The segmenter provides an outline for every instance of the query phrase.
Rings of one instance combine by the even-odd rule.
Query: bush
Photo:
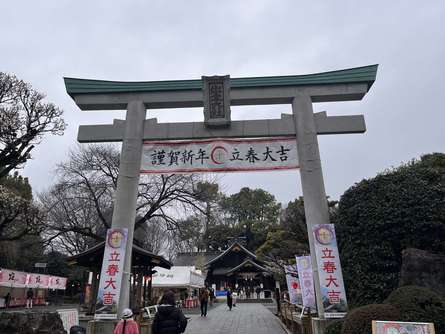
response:
[[[326,334],[339,334],[343,333],[341,332],[344,321],[343,319],[338,319],[340,320],[336,320],[330,323],[329,324],[326,329]]]
[[[402,251],[407,248],[416,248],[439,254],[445,254],[445,207],[444,203],[445,191],[445,154],[436,153],[424,156],[420,159],[380,174],[373,178],[361,181],[350,188],[341,196],[335,221],[343,272],[349,305],[363,305],[383,302],[391,292],[398,288],[402,261]]]
[[[435,324],[435,327],[438,334],[445,334],[445,300],[438,294],[426,288],[414,286],[404,286],[392,292],[385,302],[394,306],[400,311],[401,315],[400,321],[417,322],[431,322]]]
[[[342,334],[372,334],[372,320],[400,320],[400,314],[397,308],[391,305],[383,304],[371,304],[365,306],[359,307],[349,312],[345,318],[342,329]]]

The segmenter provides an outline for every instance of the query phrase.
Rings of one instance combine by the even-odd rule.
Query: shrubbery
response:
[[[344,321],[341,333],[344,334],[372,334],[372,320],[400,320],[400,314],[399,310],[395,307],[391,305],[383,304],[371,304],[365,306],[359,307],[349,312],[345,318]]]
[[[351,305],[360,305],[382,302],[394,290],[398,287],[401,267],[403,249],[412,247],[440,254],[445,254],[445,207],[443,203],[445,196],[445,154],[436,153],[424,156],[420,159],[378,175],[374,178],[361,181],[350,188],[343,194],[339,202],[338,214],[335,221],[344,279],[347,290],[348,300]]]
[[[327,326],[326,330],[326,334],[342,334],[342,328],[344,321],[343,319],[339,319],[332,322]]]
[[[400,311],[401,316],[400,321],[417,322],[430,322],[435,323],[436,333],[441,334],[445,334],[445,301],[440,295],[426,288],[414,286],[404,286],[392,292],[385,302],[394,306]]]

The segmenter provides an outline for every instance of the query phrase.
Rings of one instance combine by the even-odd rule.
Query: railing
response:
[[[302,306],[296,305],[291,304],[285,301],[280,303],[281,309],[281,319],[288,329],[293,334],[312,334],[311,323],[311,315],[303,315],[303,310]]]

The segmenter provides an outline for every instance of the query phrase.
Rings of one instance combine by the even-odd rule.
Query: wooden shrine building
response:
[[[160,267],[170,269],[173,264],[160,255],[156,255],[138,246],[133,244],[132,255],[132,273],[130,297],[130,307],[136,310],[141,307],[151,305],[151,282],[154,267]],[[105,242],[103,241],[83,252],[67,258],[68,265],[74,265],[83,267],[92,272],[92,282],[87,285],[85,296],[85,304],[88,313],[94,313],[94,308],[96,300],[98,286],[100,278],[99,277],[103,260]]]
[[[271,292],[274,288],[275,282],[271,271],[264,262],[258,259],[256,255],[237,242],[236,242],[224,251],[215,252],[179,253],[174,265],[194,265],[202,268],[206,275],[206,285],[214,288],[216,292],[229,288],[237,291],[246,298],[257,298],[256,292],[260,291],[261,298],[270,298]]]

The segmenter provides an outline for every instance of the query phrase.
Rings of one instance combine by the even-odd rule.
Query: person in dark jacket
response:
[[[227,304],[229,308],[230,312],[232,310],[232,306],[233,300],[232,293],[230,288],[228,288],[227,291]]]
[[[168,291],[164,293],[153,322],[152,327],[152,334],[179,334],[184,332],[187,325],[187,321],[184,315],[180,309],[176,307],[175,299],[173,291]]]

